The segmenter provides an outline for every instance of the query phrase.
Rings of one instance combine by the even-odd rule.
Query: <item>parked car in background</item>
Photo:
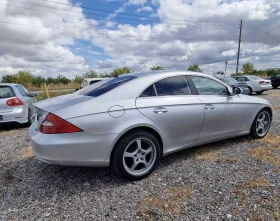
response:
[[[80,87],[80,89],[81,89],[90,85],[98,82],[107,78],[85,78],[82,83]]]
[[[277,74],[273,76],[270,78],[272,86],[274,89],[280,86],[280,73],[277,73]]]
[[[244,82],[247,84],[248,84],[249,93],[250,95],[254,92],[258,93],[256,94],[261,94],[265,91],[272,89],[271,81],[266,79],[261,78],[257,76],[251,75],[242,75],[244,76],[240,76],[232,77],[239,82]]]
[[[16,122],[22,124],[26,124],[24,123],[31,124],[32,122],[32,117],[34,112],[34,108],[33,104],[37,101],[36,100],[35,98],[36,94],[32,94],[23,86],[19,84],[10,84],[0,83],[0,123]]]
[[[273,111],[272,105],[265,99],[238,94],[242,91],[238,87],[235,95],[231,87],[211,76],[194,72],[180,71],[154,71],[139,73],[127,74],[114,78],[110,78],[96,83],[74,93],[42,101],[35,104],[36,118],[29,130],[32,146],[36,157],[43,162],[61,165],[94,166],[104,167],[109,166],[118,173],[132,180],[140,180],[152,173],[161,157],[184,149],[228,138],[250,134],[254,138],[263,138],[267,133],[270,127]]]
[[[248,95],[250,91],[249,92],[248,84],[245,82],[239,82],[234,79],[235,78],[229,77],[225,77],[217,76],[215,77],[228,85],[234,89],[238,87],[242,89],[242,93]]]

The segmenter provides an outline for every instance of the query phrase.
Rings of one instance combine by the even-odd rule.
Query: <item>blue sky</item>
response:
[[[236,66],[236,62],[240,19],[244,20],[243,27],[240,60],[240,67],[247,62],[253,63],[257,69],[280,68],[280,1],[270,0],[232,0],[228,1],[220,0],[103,0],[46,0],[42,1],[34,0],[1,0],[0,9],[0,21],[5,22],[0,24],[0,77],[6,74],[14,74],[21,70],[27,70],[36,75],[51,76],[62,74],[70,78],[82,74],[89,69],[93,69],[100,73],[109,72],[116,68],[126,66],[135,71],[144,71],[155,65],[160,65],[166,69],[176,69],[185,70],[190,65],[196,63],[202,68],[204,73],[211,74],[216,71],[224,70],[225,60],[228,59],[228,73],[234,73]],[[102,11],[86,9],[80,7],[94,8]],[[125,15],[120,13],[126,13],[134,16]],[[111,11],[105,13],[101,10]],[[76,7],[70,5],[75,3]]]

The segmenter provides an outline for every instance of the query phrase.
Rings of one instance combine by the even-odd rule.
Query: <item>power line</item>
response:
[[[56,14],[67,16],[77,17],[78,18],[82,18],[79,16],[74,16],[67,14],[60,13],[49,11],[32,8],[28,8],[19,6],[5,4],[1,4],[0,2],[0,5],[4,5],[14,7],[26,9],[31,10],[43,12],[46,12]],[[226,27],[217,27],[213,28],[209,27],[203,28],[194,28],[197,29],[215,29],[215,30],[227,28],[233,28],[229,26],[224,26]],[[183,25],[184,24],[180,25],[176,25],[165,23],[163,24],[176,27],[182,27]],[[124,20],[129,20],[130,23],[127,24],[134,24],[139,25],[139,23],[134,23],[136,22],[132,23],[131,20],[132,19],[126,19]],[[101,16],[101,17],[104,15],[96,14],[92,14],[95,16]],[[102,20],[104,19],[92,18],[95,20]],[[123,18],[116,18],[121,20]],[[59,20],[57,19],[52,19],[55,20]],[[79,23],[77,22],[72,22],[75,23]],[[187,28],[190,29],[190,27]],[[9,0],[11,1],[13,0]],[[42,7],[44,7],[43,5]]]
[[[277,37],[269,33],[255,27],[247,24],[244,24],[245,27],[249,29],[247,30],[254,31],[256,33],[258,33],[264,35],[264,34],[271,38],[272,39],[276,40],[280,42],[280,38]]]
[[[178,39],[163,37],[144,37],[129,35],[115,35],[117,34],[112,35],[112,33],[107,33],[96,31],[94,31],[96,32],[91,34],[94,34],[108,36],[114,36],[123,37],[134,38],[138,38],[138,40],[142,40],[141,39],[144,41],[157,39],[164,40],[184,40],[182,39]],[[82,32],[75,29],[68,29],[56,28],[50,27],[38,26],[34,25],[22,24],[10,22],[4,21],[0,21],[0,23],[8,24],[19,25],[32,27],[37,28],[44,28],[57,30],[68,31],[77,32],[82,33]],[[229,41],[233,41],[237,39],[219,39],[220,41],[222,40]],[[210,36],[208,35],[199,35],[202,36]]]
[[[171,19],[169,20],[183,22],[185,23],[178,23],[178,25],[182,25],[188,23],[203,23],[210,24],[208,23],[216,24],[233,25],[233,24],[236,25],[236,23],[226,23],[218,21],[208,21],[186,20],[181,20]],[[9,0],[9,2],[23,3],[29,5],[33,5],[46,8],[54,8],[56,9],[65,11],[66,9],[68,12],[68,9],[64,8],[58,8],[56,7],[39,4],[36,3],[23,1]],[[148,20],[142,20],[123,17],[117,19],[121,19],[131,21],[131,20],[141,22],[148,22]],[[84,14],[89,15],[93,15],[98,16],[107,17],[107,15],[101,14],[95,14],[87,12],[83,12]],[[59,4],[68,5],[74,7],[83,8],[82,6],[78,6],[70,4],[60,3],[51,1],[47,1],[50,2],[56,3]],[[142,16],[150,20],[157,20],[161,21],[159,20],[161,19]],[[102,10],[91,8],[97,11],[105,11],[103,10]],[[120,14],[127,14],[125,13],[117,13]],[[16,7],[20,7],[18,6],[13,6]],[[113,11],[109,11],[109,12],[113,12],[114,13]],[[42,1],[46,1],[48,0],[44,0]],[[12,6],[14,5],[9,5]],[[164,19],[167,20],[169,19]],[[116,19],[115,17],[114,19]],[[172,24],[171,22],[170,24]]]

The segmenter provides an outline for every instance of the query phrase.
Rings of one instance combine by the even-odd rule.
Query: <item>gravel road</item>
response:
[[[275,116],[268,136],[262,140],[253,140],[247,137],[237,138],[214,143],[196,148],[186,150],[163,158],[156,170],[150,177],[138,182],[129,182],[120,178],[107,168],[85,168],[54,166],[39,162],[33,155],[28,134],[28,128],[4,128],[0,132],[0,220],[157,220],[274,220],[280,220],[280,89],[268,91],[259,96],[271,101],[275,109]]]

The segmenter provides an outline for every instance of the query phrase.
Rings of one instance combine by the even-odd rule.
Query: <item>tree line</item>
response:
[[[20,71],[16,74],[12,75],[6,75],[2,77],[1,83],[17,83],[22,84],[27,87],[31,86],[40,87],[45,83],[49,85],[52,84],[62,84],[66,85],[70,83],[70,82],[77,83],[81,84],[84,78],[95,78],[99,77],[103,78],[108,77],[113,77],[133,72],[130,68],[126,67],[121,67],[123,68],[118,68],[109,73],[98,73],[93,70],[87,70],[84,74],[75,76],[74,79],[70,79],[60,74],[56,77],[49,77],[45,78],[41,76],[36,76],[28,71]],[[280,69],[276,70],[277,69],[257,70],[253,64],[249,62],[243,64],[242,69],[241,68],[242,73],[238,73],[238,75],[244,74],[248,74],[262,76],[268,76],[266,77],[274,76],[275,74],[280,72]],[[203,72],[203,71],[198,64],[191,64],[187,69],[188,71],[199,72]],[[159,65],[149,68],[153,71],[164,70],[164,68]],[[236,74],[231,74],[234,75]]]

